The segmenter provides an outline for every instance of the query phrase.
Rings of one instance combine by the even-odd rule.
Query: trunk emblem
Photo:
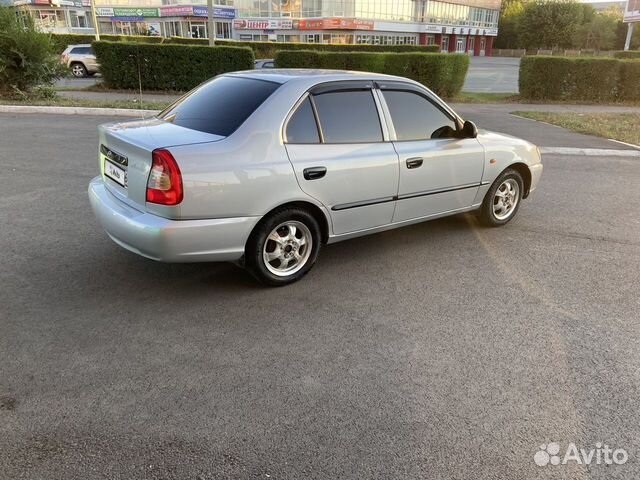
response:
[[[115,163],[119,164],[123,166],[128,166],[128,159],[127,157],[112,150],[108,148],[101,144],[100,147],[100,152],[111,161]]]

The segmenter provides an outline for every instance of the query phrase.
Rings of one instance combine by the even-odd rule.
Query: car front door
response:
[[[379,84],[385,112],[388,117],[394,146],[399,156],[399,188],[393,222],[400,222],[463,209],[472,205],[481,182],[484,165],[484,149],[476,138],[460,138],[454,117],[441,105],[425,91],[414,85],[394,82]]]
[[[386,129],[379,115],[379,105],[372,89],[372,82],[351,81],[324,84],[313,89],[300,100],[293,114],[289,117],[285,131],[287,151],[302,190],[320,202],[329,210],[333,226],[333,233],[337,235],[380,226],[391,223],[398,186],[398,157],[392,143],[388,141]]]

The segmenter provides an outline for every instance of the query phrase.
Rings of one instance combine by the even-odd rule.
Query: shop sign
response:
[[[169,6],[167,7],[160,7],[160,17],[175,16],[193,16],[194,12],[194,6]]]
[[[111,23],[112,22],[144,22],[144,17],[140,16],[115,16],[110,18]]]
[[[299,30],[332,30],[336,29],[341,30],[374,30],[374,21],[356,19],[342,18],[325,18],[323,19],[304,19],[299,21]]]
[[[113,12],[114,16],[119,16],[156,17],[160,17],[159,12],[157,8],[118,8],[114,7]]]
[[[234,19],[236,15],[235,13],[235,9],[231,8],[214,7],[213,11],[214,13],[214,17],[217,18]],[[204,6],[193,6],[193,15],[195,16],[208,17],[208,7]]]
[[[293,28],[293,23],[291,20],[269,19],[236,19],[233,23],[233,28],[243,30],[284,30]]]
[[[97,7],[95,8],[96,16],[112,17],[114,14],[113,8],[109,7]]]

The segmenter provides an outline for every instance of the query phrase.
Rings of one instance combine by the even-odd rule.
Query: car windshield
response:
[[[280,85],[274,82],[240,77],[226,76],[220,76],[198,87],[159,114],[160,118],[186,128],[223,136],[231,135]]]

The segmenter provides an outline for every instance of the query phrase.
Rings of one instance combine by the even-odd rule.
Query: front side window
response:
[[[325,143],[364,143],[379,142],[383,141],[381,125],[376,105],[371,90],[359,90],[357,91],[337,91],[315,95],[314,99]]]
[[[383,94],[389,110],[396,133],[398,141],[452,138],[456,137],[457,133],[455,122],[431,102],[419,94],[407,91],[383,90]]]
[[[196,88],[159,114],[160,118],[186,128],[223,136],[230,136],[281,84],[268,81],[228,76],[220,76]]]
[[[310,99],[308,96],[291,117],[288,123],[286,132],[287,142],[293,144],[316,144],[320,142],[316,121]]]

